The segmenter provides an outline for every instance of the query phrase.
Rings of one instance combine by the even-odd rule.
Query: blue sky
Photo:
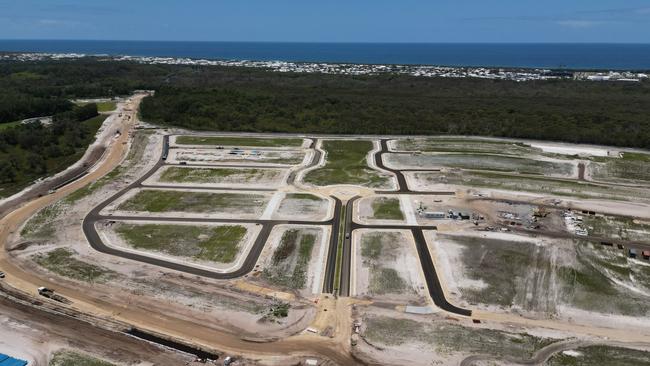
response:
[[[79,0],[0,0],[0,39],[73,39],[152,40],[242,41],[352,42],[603,42],[650,43],[650,1],[572,0],[498,0],[494,1],[476,0],[439,1],[431,0],[346,0],[312,1],[306,0]]]

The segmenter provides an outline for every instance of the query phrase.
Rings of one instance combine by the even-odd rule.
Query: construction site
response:
[[[145,93],[120,100],[80,163],[0,202],[1,221],[0,282],[0,351],[29,365],[171,365],[215,364],[225,365],[650,365],[650,151],[534,141],[454,136],[365,136],[207,133],[154,125],[138,120],[138,106]]]

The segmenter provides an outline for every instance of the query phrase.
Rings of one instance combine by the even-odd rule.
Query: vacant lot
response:
[[[160,252],[174,256],[191,258],[220,263],[230,263],[235,260],[240,249],[240,243],[248,231],[245,227],[237,225],[208,226],[149,224],[120,224],[115,230],[132,248]]]
[[[239,168],[195,168],[170,166],[162,169],[158,181],[164,183],[178,183],[185,184],[190,183],[205,185],[229,185],[231,184],[244,185],[250,184],[255,185],[278,185],[286,171],[281,169]]]
[[[400,220],[404,220],[404,214],[403,214],[400,206],[400,202],[398,198],[390,197],[379,197],[372,200],[373,219]]]
[[[545,365],[552,366],[589,366],[596,365],[619,366],[627,366],[631,365],[640,366],[646,366],[650,365],[650,352],[618,347],[597,345],[579,348],[570,353],[562,352],[554,355],[549,359]]]
[[[63,208],[61,204],[57,202],[42,209],[35,215],[30,218],[23,227],[20,233],[23,237],[35,239],[40,239],[51,238],[54,234],[56,230],[54,222],[63,212]]]
[[[263,147],[301,147],[303,143],[303,139],[295,138],[258,138],[236,137],[206,136],[177,136],[175,142],[180,145],[215,145],[234,146]]]
[[[276,219],[298,219],[323,220],[327,214],[330,201],[311,194],[301,193],[287,193],[284,197],[279,206],[275,216]]]
[[[650,243],[650,222],[644,222],[635,220],[631,218],[606,216],[607,217],[583,216],[583,224],[588,228],[591,235],[603,237],[642,242],[646,242]]]
[[[449,152],[478,153],[485,153],[515,155],[519,155],[535,153],[542,153],[541,149],[536,149],[528,145],[521,143],[506,141],[492,141],[476,139],[445,137],[441,137],[437,138],[433,137],[432,138],[404,139],[395,140],[394,145],[396,151]]]
[[[558,276],[563,286],[563,301],[581,309],[600,312],[645,317],[650,313],[650,305],[648,301],[648,295],[650,288],[650,267],[633,260],[627,258],[625,251],[615,249],[597,244],[585,242],[575,242],[577,265],[558,267]]]
[[[551,339],[537,337],[526,334],[520,334],[488,329],[464,327],[460,325],[441,322],[419,322],[414,320],[393,318],[382,316],[366,316],[364,320],[365,328],[362,335],[372,343],[389,346],[396,346],[415,343],[425,345],[428,351],[443,354],[455,353],[472,354],[482,354],[500,357],[527,358],[532,356],[534,352],[555,341]]]
[[[296,290],[304,289],[307,282],[307,273],[310,260],[317,236],[316,230],[302,229],[289,229],[284,232],[279,243],[273,252],[269,265],[264,269],[262,274],[264,279],[275,285]]]
[[[411,301],[417,304],[421,299],[422,281],[420,270],[419,260],[415,251],[410,233],[406,231],[360,231],[360,238],[356,254],[357,258],[356,293],[361,296],[380,296],[385,299],[406,302]]]
[[[239,153],[234,153],[229,149],[198,149],[200,148],[184,149],[175,148],[170,150],[170,155],[167,162],[184,162],[196,164],[239,163],[272,164],[294,165],[299,164],[304,160],[305,152],[298,150],[243,150]]]
[[[464,299],[469,302],[503,306],[553,314],[559,311],[558,307],[563,304],[583,310],[634,316],[646,316],[650,310],[645,294],[650,288],[650,267],[627,259],[624,251],[585,242],[558,241],[550,244],[538,245],[532,241],[510,240],[506,238],[488,238],[468,236],[438,234],[437,239],[440,244],[436,252],[443,252],[451,261],[440,261],[453,272],[454,282]]]
[[[503,306],[505,307],[516,306],[529,310],[554,313],[558,294],[554,280],[552,264],[555,260],[556,253],[549,251],[546,247],[537,245],[531,241],[512,240],[466,236],[437,234],[437,252],[444,251],[446,255],[455,256],[455,260],[446,265],[453,267],[451,271],[456,271],[455,282],[464,300],[474,304],[478,303]],[[460,264],[453,264],[459,259]]]
[[[324,166],[315,170],[308,172],[304,177],[304,181],[315,185],[322,186],[341,184],[351,184],[372,187],[382,187],[387,185],[389,180],[378,172],[368,167],[366,159],[369,153],[373,148],[372,141],[331,140],[325,140],[322,145],[322,149],[326,151],[326,162]]]
[[[650,199],[650,190],[645,189],[598,185],[581,182],[540,177],[536,178],[526,177],[513,174],[506,174],[486,172],[465,172],[448,171],[443,173],[437,172],[425,172],[407,173],[412,187],[421,190],[426,190],[428,185],[437,184],[459,185],[480,188],[489,188],[513,191],[519,191],[550,194],[583,198],[608,198],[617,200]]]
[[[64,248],[58,248],[46,253],[37,254],[33,256],[33,260],[38,264],[48,270],[61,276],[87,282],[104,282],[110,279],[115,273],[115,272],[99,266],[85,262],[75,258],[76,253],[70,249]]]
[[[612,182],[635,182],[650,183],[650,154],[634,153],[624,153],[622,158],[597,158],[595,162],[592,162],[589,166],[592,178],[599,181]]]
[[[123,202],[118,206],[118,210],[126,211],[169,212],[208,213],[218,213],[225,212],[245,214],[254,214],[259,213],[262,207],[266,205],[268,201],[268,197],[264,195],[245,193],[198,192],[194,191],[166,190],[145,190],[139,191],[132,197]]]
[[[451,168],[513,172],[525,174],[550,175],[568,177],[573,176],[575,171],[575,165],[569,162],[551,161],[540,160],[510,156],[506,156],[479,154],[422,154],[418,155],[400,154],[388,154],[384,157],[386,163],[393,168],[418,168],[426,169],[446,167]]]
[[[68,350],[62,350],[55,352],[52,358],[49,363],[49,366],[114,366],[112,363],[83,354],[76,351]]]

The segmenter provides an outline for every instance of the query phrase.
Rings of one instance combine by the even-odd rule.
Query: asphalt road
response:
[[[441,171],[438,169],[402,169],[398,170],[390,168],[384,165],[382,155],[390,152],[387,145],[388,139],[381,139],[380,142],[381,149],[374,154],[375,165],[379,168],[387,171],[393,173],[396,177],[398,183],[398,187],[397,191],[377,191],[378,194],[392,194],[396,193],[405,194],[430,195],[455,195],[455,192],[451,191],[424,191],[426,192],[413,191],[409,188],[405,177],[402,171]]]
[[[353,206],[355,201],[361,197],[357,196],[353,196],[346,204],[346,211],[344,225],[344,232],[342,250],[342,257],[339,290],[339,296],[345,297],[349,297],[351,264],[351,254],[352,248],[351,241],[353,226]]]
[[[196,218],[179,218],[119,216],[101,215],[100,212],[131,189],[141,187],[143,182],[155,173],[166,162],[161,158],[166,155],[165,147],[168,146],[168,136],[164,136],[163,149],[160,159],[147,173],[92,209],[84,219],[82,225],[83,232],[92,248],[100,252],[124,258],[205,277],[217,279],[230,279],[243,276],[253,271],[270,233],[274,226],[279,224],[330,225],[338,230],[339,216],[341,203],[336,197],[335,214],[332,219],[325,221],[260,220],[222,219]],[[96,223],[101,220],[118,220],[122,221],[137,220],[152,220],[166,222],[190,221],[196,222],[231,223],[248,223],[261,224],[262,228],[241,267],[230,273],[219,273],[136,253],[124,251],[120,249],[107,246],[101,239],[95,227]],[[186,189],[186,186],[156,186],[157,188],[178,189]],[[326,285],[329,277],[333,278],[333,268],[332,273],[326,272]],[[255,191],[251,189],[243,189],[239,191]],[[314,159],[313,163],[319,161]]]
[[[471,310],[461,308],[449,303],[445,297],[429,251],[422,230],[413,228],[411,231],[416,243],[417,251],[425,277],[429,291],[431,297],[436,306],[446,311],[460,315],[467,316],[471,316]]]
[[[324,277],[323,288],[323,293],[333,293],[334,289],[335,272],[338,241],[339,234],[340,218],[342,207],[342,203],[338,198],[331,196],[335,201],[335,207],[333,220],[334,220],[331,226],[331,232],[328,253]]]

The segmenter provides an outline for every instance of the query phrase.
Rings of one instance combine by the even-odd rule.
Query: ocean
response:
[[[191,42],[143,41],[6,40],[0,40],[0,51],[97,54],[143,56],[178,57],[230,60],[312,62],[375,64],[390,64],[505,67],[626,70],[650,70],[650,44],[485,44],[463,43],[296,43],[262,42]]]

